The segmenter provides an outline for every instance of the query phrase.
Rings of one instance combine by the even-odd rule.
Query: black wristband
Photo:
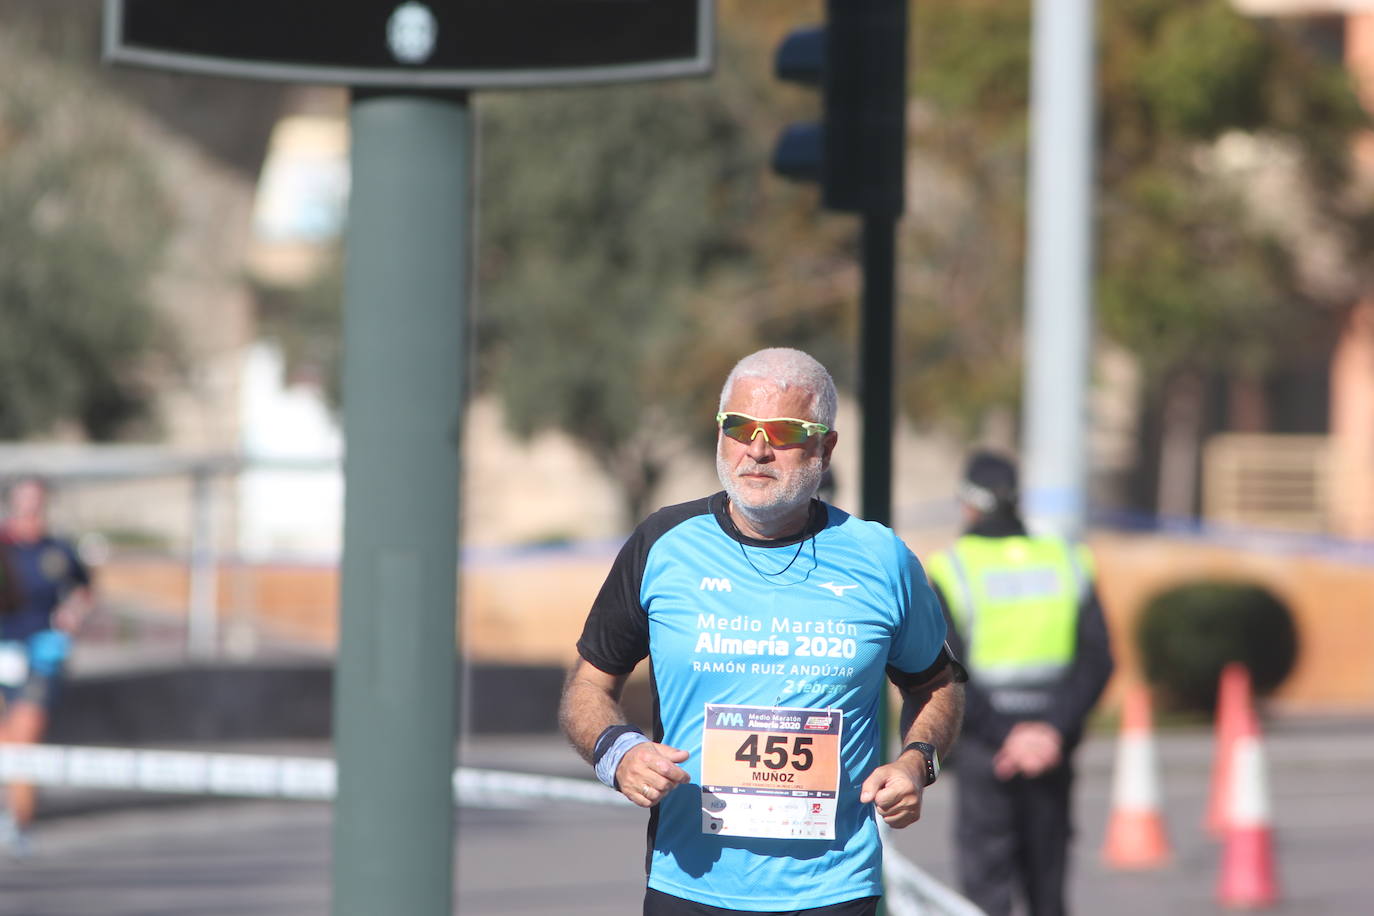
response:
[[[643,734],[642,730],[634,725],[624,724],[608,726],[598,737],[594,745],[592,757],[593,766],[599,764],[603,756],[621,735],[628,733]]]

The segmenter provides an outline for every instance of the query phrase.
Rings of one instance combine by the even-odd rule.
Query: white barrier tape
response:
[[[335,796],[338,770],[333,759],[74,746],[0,744],[0,782],[25,782],[50,786],[327,801]],[[536,800],[561,800],[604,805],[631,805],[627,799],[596,781],[460,767],[453,774],[454,799],[459,803],[503,805]]]
[[[0,745],[0,779],[55,786],[217,795],[306,799],[332,799],[335,786],[334,761],[325,759],[71,746]]]
[[[633,805],[626,797],[595,781],[459,767],[454,774],[453,781],[456,798],[461,802],[509,804],[513,797],[524,800],[561,800],[604,805]]]
[[[336,768],[333,759],[313,758],[281,758],[280,783],[281,797],[302,799],[329,800],[335,796],[337,779]]]

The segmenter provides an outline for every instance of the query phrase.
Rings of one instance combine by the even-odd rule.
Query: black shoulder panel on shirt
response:
[[[636,529],[634,536],[644,537],[642,549],[646,552],[663,534],[690,518],[702,515],[712,514],[712,501],[724,494],[720,493],[661,508],[645,519]]]
[[[614,675],[629,674],[648,653],[649,641],[648,620],[639,598],[649,550],[664,534],[691,518],[712,513],[711,502],[722,493],[659,509],[640,524],[621,548],[592,606],[577,646],[580,656],[598,669]]]

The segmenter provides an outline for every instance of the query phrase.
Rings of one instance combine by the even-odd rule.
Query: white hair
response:
[[[740,379],[749,378],[766,380],[784,391],[794,387],[812,394],[810,410],[811,416],[800,419],[811,419],[834,429],[838,399],[835,384],[828,370],[819,362],[803,351],[789,348],[767,348],[746,356],[737,363],[726,380],[722,390],[719,409],[724,410],[735,383]]]

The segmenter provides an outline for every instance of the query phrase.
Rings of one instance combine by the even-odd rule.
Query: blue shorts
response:
[[[0,686],[0,695],[3,699],[5,708],[9,708],[18,703],[26,703],[37,706],[49,712],[55,705],[60,693],[62,679],[59,674],[45,674],[31,673],[24,683],[18,686]]]
[[[0,696],[7,707],[21,702],[49,710],[53,707],[59,694],[70,638],[56,630],[45,630],[24,639],[0,641]]]

